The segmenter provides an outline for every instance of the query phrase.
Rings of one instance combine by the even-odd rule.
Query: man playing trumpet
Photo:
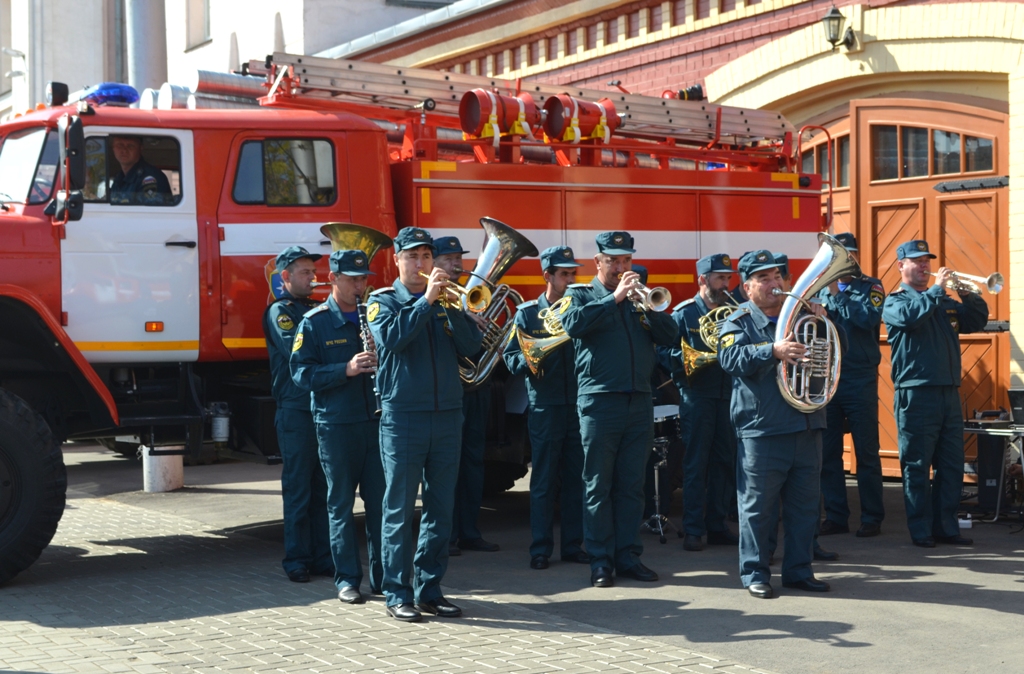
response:
[[[882,313],[891,347],[891,375],[895,391],[894,405],[908,525],[913,544],[931,549],[937,542],[969,546],[973,540],[960,535],[957,516],[963,482],[964,447],[963,442],[963,411],[958,389],[961,382],[961,356],[959,334],[981,331],[988,321],[988,306],[979,294],[958,288],[959,303],[948,295],[946,285],[954,271],[942,266],[936,275],[936,283],[929,288],[931,260],[936,258],[924,240],[912,240],[898,246],[896,259],[903,283],[886,298]],[[929,472],[933,467],[935,476],[929,481]]]
[[[399,278],[391,287],[374,292],[367,308],[367,317],[379,358],[378,386],[382,393],[380,440],[386,486],[384,495],[382,535],[383,583],[388,614],[400,621],[419,621],[423,611],[442,617],[457,617],[462,611],[444,598],[439,585],[446,571],[461,440],[463,387],[459,375],[458,356],[473,356],[481,347],[481,335],[474,322],[458,309],[457,297],[452,297],[452,309],[441,305],[438,300],[449,291],[449,276],[443,269],[434,267],[432,238],[424,229],[409,227],[401,229],[394,240]],[[421,482],[423,503],[418,546],[413,545],[411,524]]]
[[[642,293],[637,274],[631,270],[634,239],[624,231],[612,231],[597,235],[597,274],[590,284],[572,284],[567,291],[568,304],[562,316],[562,325],[573,340],[578,387],[578,410],[584,450],[583,474],[585,489],[584,539],[591,558],[592,584],[598,587],[613,587],[612,568],[620,576],[648,582],[657,581],[658,575],[640,562],[643,547],[639,535],[644,505],[644,471],[653,441],[653,411],[650,381],[656,362],[655,345],[672,346],[677,340],[676,326],[667,314],[644,309],[637,300]]]
[[[561,539],[560,554],[563,561],[589,563],[589,557],[581,548],[583,541],[583,450],[576,407],[577,383],[574,368],[575,351],[570,339],[545,355],[538,375],[531,372],[518,339],[512,339],[503,352],[504,362],[513,375],[525,373],[529,402],[528,427],[531,442],[530,513],[532,542],[530,547],[531,569],[547,569],[554,550],[553,520],[556,497],[560,494],[561,516]],[[583,266],[574,259],[573,251],[567,245],[546,248],[539,256],[547,289],[538,299],[520,304],[515,319],[516,328],[529,337],[540,339],[551,337],[540,312],[554,312],[558,319],[565,304],[563,300],[567,287],[575,281],[577,268]]]

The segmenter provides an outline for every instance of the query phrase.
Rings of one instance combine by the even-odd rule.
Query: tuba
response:
[[[787,295],[778,317],[775,340],[780,342],[790,333],[807,348],[808,357],[795,365],[780,361],[777,367],[777,382],[783,398],[793,407],[802,413],[811,413],[827,405],[834,395],[839,381],[841,362],[841,347],[837,330],[833,322],[824,317],[800,314],[801,307],[807,305],[808,301],[833,282],[843,277],[861,275],[859,265],[840,242],[828,234],[818,233],[820,248],[805,271],[797,280],[790,293],[775,288],[774,295]]]
[[[562,326],[560,316],[569,304],[569,298],[563,297],[548,307],[539,311],[538,316],[549,336],[545,338],[536,338],[523,331],[516,326],[516,334],[524,359],[532,374],[536,377],[541,377],[541,365],[544,358],[570,339]]]
[[[539,252],[534,244],[510,226],[490,217],[484,217],[479,220],[486,234],[484,247],[465,287],[471,294],[475,287],[484,286],[491,291],[490,301],[486,309],[476,315],[485,320],[486,327],[483,337],[482,351],[475,359],[465,358],[460,359],[460,376],[466,388],[471,391],[483,384],[500,360],[505,344],[513,335],[515,307],[524,302],[522,296],[508,285],[498,283],[501,277],[521,258],[538,256]]]
[[[371,264],[375,256],[381,249],[393,246],[393,240],[387,235],[375,229],[351,223],[330,222],[322,225],[319,231],[331,241],[332,251],[345,250],[361,250],[366,254],[369,265]],[[368,285],[362,299],[364,303],[373,289]],[[314,287],[331,285],[326,282],[314,282]]]

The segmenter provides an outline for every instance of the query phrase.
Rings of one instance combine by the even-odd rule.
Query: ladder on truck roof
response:
[[[398,67],[363,61],[324,58],[275,52],[270,59],[277,69],[269,96],[306,96],[407,111],[432,107],[432,114],[453,118],[453,128],[458,128],[459,106],[464,94],[474,89],[483,89],[509,96],[527,91],[541,108],[547,98],[564,94],[592,102],[606,97],[613,102],[622,122],[615,136],[658,141],[666,140],[705,144],[746,145],[762,141],[781,142],[796,136],[796,128],[779,113],[712,104],[706,101],[690,101],[462,74],[419,68]]]

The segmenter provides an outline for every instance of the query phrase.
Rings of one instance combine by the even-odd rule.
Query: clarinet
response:
[[[360,329],[360,335],[364,351],[370,352],[376,354],[376,350],[370,348],[371,342],[369,327],[367,317],[367,308],[365,302],[359,302],[357,305]],[[378,389],[375,376],[376,368],[369,375],[373,388],[375,399],[375,408],[374,415],[379,417],[382,413],[382,401],[380,392]]]

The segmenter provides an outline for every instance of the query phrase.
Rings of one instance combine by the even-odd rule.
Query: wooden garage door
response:
[[[900,243],[922,237],[938,257],[932,269],[942,266],[983,277],[996,270],[1008,275],[1008,234],[1005,190],[945,194],[935,191],[934,185],[948,180],[1007,174],[1005,113],[946,102],[888,99],[851,101],[852,140],[854,177],[851,181],[851,230],[858,234],[864,271],[881,279],[887,293],[900,286],[895,251]],[[1009,334],[987,333],[961,336],[962,374],[961,396],[965,413],[1008,405],[1005,392],[1009,379]],[[880,440],[884,475],[899,476],[897,435],[892,411],[893,395],[888,348],[883,327],[879,393]],[[991,321],[1009,320],[1007,293],[996,296],[982,294],[989,306]],[[973,435],[965,438],[968,458],[975,456]]]

